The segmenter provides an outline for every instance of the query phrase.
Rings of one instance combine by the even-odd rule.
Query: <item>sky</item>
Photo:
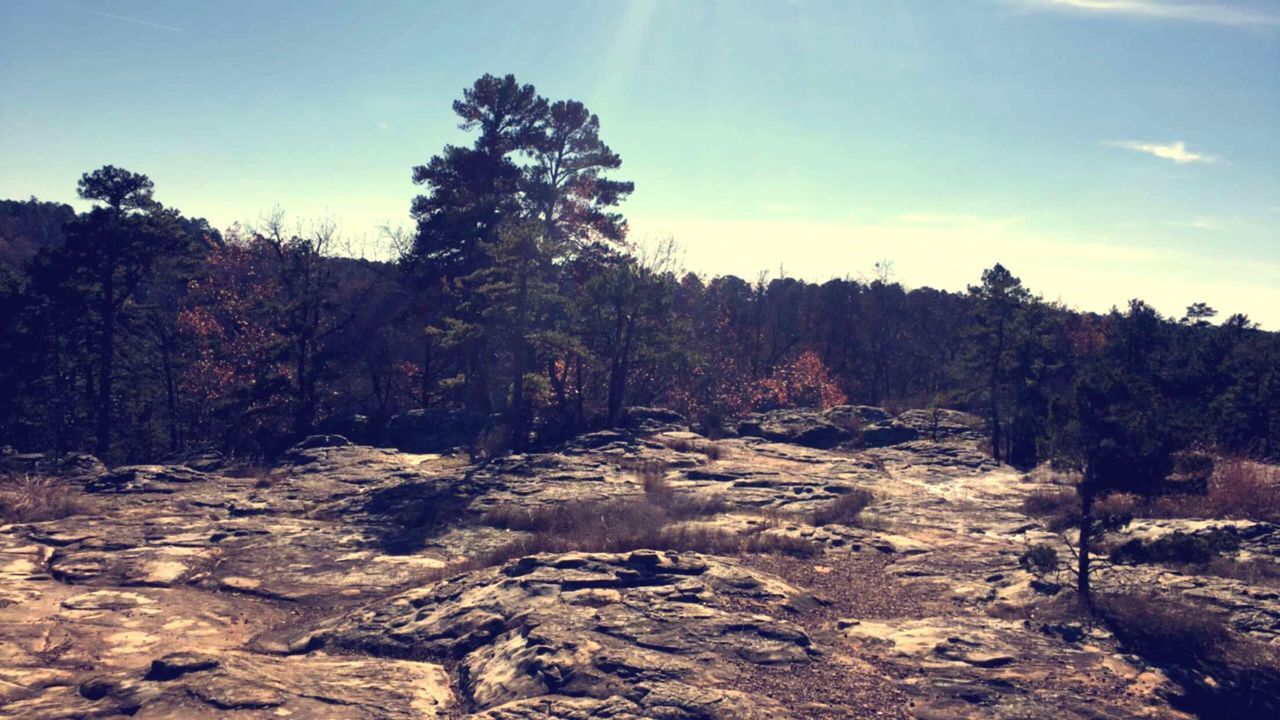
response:
[[[450,105],[479,75],[512,73],[550,99],[579,99],[600,116],[602,138],[624,158],[618,177],[635,181],[636,191],[623,207],[637,244],[674,236],[690,271],[756,278],[762,271],[813,280],[865,276],[886,259],[904,285],[961,290],[999,261],[1044,298],[1099,312],[1139,296],[1175,318],[1192,302],[1208,302],[1223,314],[1243,312],[1270,329],[1280,329],[1280,0],[777,0],[398,1],[277,0],[0,0],[0,198],[74,201],[79,174],[109,163],[145,173],[155,181],[157,200],[220,226],[255,222],[277,205],[295,219],[333,219],[358,253],[385,253],[377,227],[410,226],[411,170],[449,143],[466,143]]]

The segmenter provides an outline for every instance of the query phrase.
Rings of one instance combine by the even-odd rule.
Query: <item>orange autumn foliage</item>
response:
[[[757,382],[752,403],[754,409],[760,411],[791,407],[810,407],[824,409],[847,403],[847,399],[816,352],[810,350],[802,353],[787,363],[778,367],[767,377]]]

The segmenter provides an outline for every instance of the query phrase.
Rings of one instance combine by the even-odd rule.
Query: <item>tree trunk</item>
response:
[[[429,404],[431,393],[431,369],[432,353],[431,334],[424,329],[424,336],[422,362],[422,373],[420,381],[420,404],[422,408],[426,408]]]
[[[605,428],[614,428],[619,421],[625,387],[625,355],[627,351],[625,338],[626,330],[626,318],[623,309],[620,305],[615,304],[615,325],[608,387],[607,410]]]
[[[466,383],[468,391],[468,410],[475,413],[487,415],[492,411],[492,401],[489,394],[488,374],[489,348],[487,333],[471,344],[471,350],[467,365]]]
[[[305,335],[298,341],[296,369],[298,387],[297,388],[295,416],[295,434],[300,438],[306,436],[310,430],[311,419],[309,411],[309,371],[307,361],[307,341]]]
[[[1093,491],[1086,480],[1079,490],[1081,505],[1081,517],[1079,530],[1078,553],[1078,572],[1077,591],[1082,601],[1087,606],[1091,604],[1090,585],[1090,541],[1092,532],[1093,516]]]
[[[513,378],[509,412],[512,446],[519,451],[526,448],[528,437],[528,425],[525,398],[524,377],[529,365],[529,349],[525,333],[528,327],[528,275],[531,263],[527,257],[519,270],[516,315],[516,323],[513,353]]]
[[[1001,373],[1001,360],[1004,349],[1004,323],[1002,319],[997,328],[996,346],[992,364],[989,387],[990,403],[991,439],[992,452],[995,460],[999,462],[1002,458],[1002,439],[999,394],[999,381]]]
[[[178,451],[180,447],[180,441],[177,416],[175,380],[172,365],[172,349],[170,345],[170,341],[167,337],[161,341],[162,365],[166,391],[166,408],[170,450],[174,452]]]
[[[102,319],[102,328],[99,351],[98,410],[96,429],[96,453],[103,461],[108,461],[111,447],[112,421],[112,384],[114,352],[115,307],[114,284],[114,273],[109,270],[104,275],[101,309]]]

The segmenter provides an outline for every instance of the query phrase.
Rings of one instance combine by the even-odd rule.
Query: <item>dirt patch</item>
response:
[[[791,584],[811,591],[827,603],[814,610],[811,619],[829,622],[841,618],[877,619],[910,617],[917,618],[926,616],[925,606],[918,590],[903,586],[885,572],[893,559],[875,555],[832,555],[811,559],[777,555],[746,555],[742,560],[749,566],[776,575]]]

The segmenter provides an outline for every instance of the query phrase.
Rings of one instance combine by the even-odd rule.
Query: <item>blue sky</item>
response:
[[[0,197],[72,201],[78,174],[109,162],[151,175],[160,200],[223,227],[237,220],[251,223],[276,203],[294,217],[330,216],[374,253],[377,225],[409,225],[410,168],[461,137],[449,105],[479,74],[512,72],[550,98],[579,98],[601,116],[603,138],[624,157],[624,176],[638,187],[624,208],[638,242],[673,234],[691,270],[755,277],[762,269],[816,280],[868,273],[876,260],[889,259],[905,284],[960,289],[993,262],[1003,262],[1039,293],[1081,308],[1102,310],[1138,296],[1173,314],[1197,300],[1280,327],[1280,2],[1235,0],[892,0],[740,2],[736,0],[473,2],[0,0]]]

